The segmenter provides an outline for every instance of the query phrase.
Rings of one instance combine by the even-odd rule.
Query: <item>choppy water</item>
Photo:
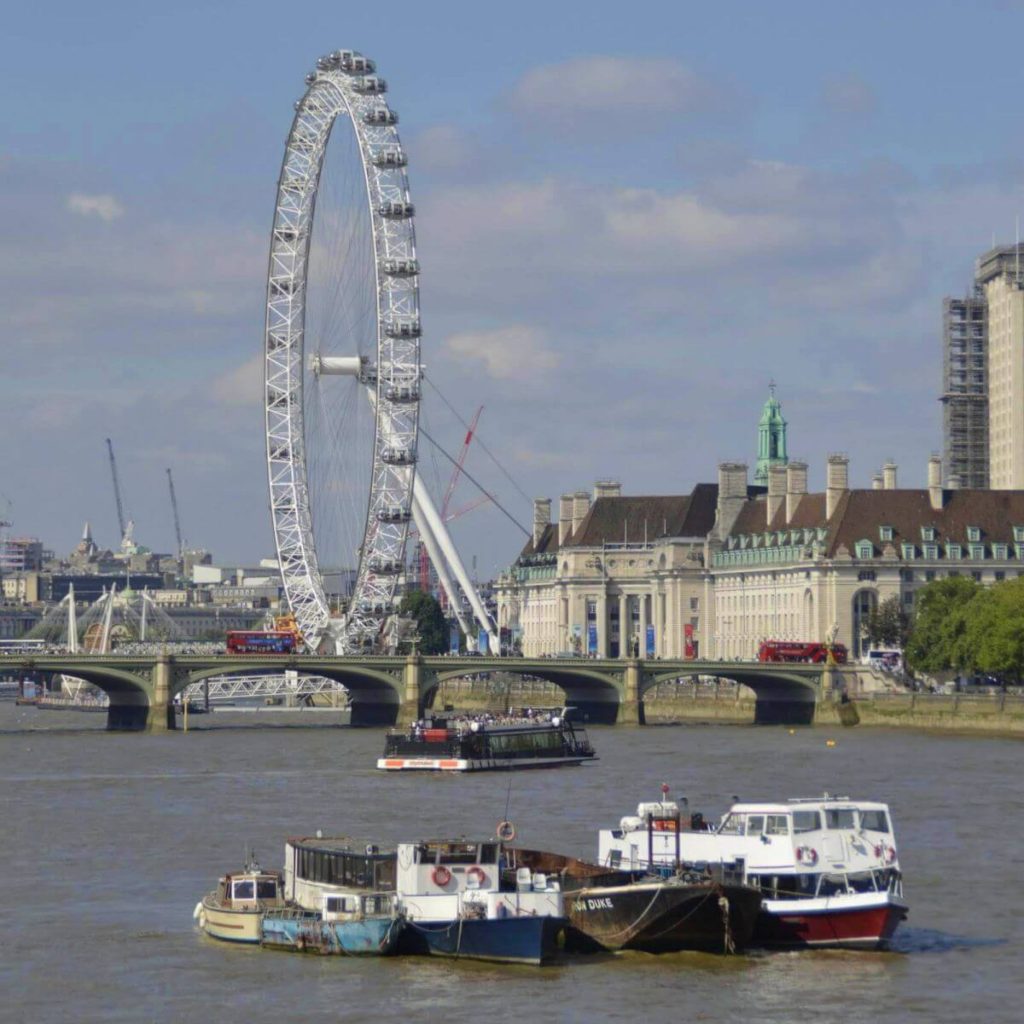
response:
[[[215,715],[187,735],[106,734],[101,717],[23,709],[0,703],[0,776],[3,782],[0,900],[0,1020],[21,1022],[364,1021],[524,1021],[533,1024],[603,1021],[928,1022],[1015,1022],[1024,1018],[1021,846],[1024,797],[1018,778],[1024,746],[1014,740],[855,730],[836,732],[834,748],[821,729],[702,727],[591,730],[601,762],[562,771],[450,777],[380,775],[372,767],[381,745],[381,731],[290,727],[213,727],[228,720]],[[503,815],[511,777],[510,813],[525,843],[587,856],[596,854],[596,830],[657,793],[662,780],[689,797],[691,808],[718,814],[734,793],[749,799],[836,792],[888,800],[893,806],[912,917],[901,929],[896,953],[766,953],[725,959],[694,954],[592,958],[544,969],[409,959],[357,960],[305,957],[223,945],[200,936],[192,922],[193,906],[224,870],[239,867],[249,843],[267,866],[280,865],[285,835],[322,830],[388,841],[451,834],[488,834]]]

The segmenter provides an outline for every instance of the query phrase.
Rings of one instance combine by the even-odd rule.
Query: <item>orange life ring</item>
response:
[[[487,876],[481,867],[474,865],[468,869],[466,873],[467,879],[474,879],[478,887],[481,887],[485,885],[487,881]]]
[[[451,880],[451,872],[445,865],[438,865],[433,869],[431,877],[435,885],[442,887],[446,886]]]
[[[510,842],[516,838],[516,830],[513,824],[509,821],[503,820],[496,826],[496,834],[499,839],[503,841]]]
[[[817,850],[806,846],[797,847],[796,854],[796,859],[801,862],[811,866],[816,865],[818,858]]]

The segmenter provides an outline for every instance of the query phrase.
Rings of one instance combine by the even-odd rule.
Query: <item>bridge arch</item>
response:
[[[434,671],[424,684],[422,698],[424,706],[430,706],[441,683],[471,675],[499,672],[503,674],[538,678],[555,685],[563,692],[565,705],[576,709],[577,717],[595,724],[613,724],[617,719],[622,696],[622,682],[619,675],[600,671],[583,663],[579,666],[568,666],[554,662],[549,666],[532,661],[525,665],[516,664],[516,659],[502,659],[501,664],[496,666],[486,663],[476,666],[461,666],[456,669]]]
[[[390,724],[395,721],[402,698],[402,674],[369,665],[345,664],[332,664],[329,659],[317,660],[316,664],[307,664],[301,659],[278,660],[256,661],[247,659],[244,664],[198,668],[187,673],[175,686],[174,693],[179,692],[188,686],[212,677],[251,674],[260,672],[279,673],[288,669],[324,677],[340,684],[348,691],[353,725],[371,725]]]

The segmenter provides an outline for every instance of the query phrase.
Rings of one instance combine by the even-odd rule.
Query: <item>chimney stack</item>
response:
[[[929,498],[931,508],[937,511],[942,509],[944,500],[942,482],[942,460],[938,454],[933,453],[928,460],[928,471],[927,475]]]
[[[551,499],[547,498],[535,498],[533,503],[534,507],[533,524],[533,543],[535,548],[538,546],[547,526],[551,523]]]
[[[594,500],[604,497],[621,497],[621,482],[613,480],[600,480],[595,482],[594,489]]]
[[[786,489],[786,521],[788,525],[793,519],[802,498],[807,492],[807,481],[808,467],[806,462],[792,461],[787,464]]]
[[[588,491],[579,490],[573,496],[572,523],[572,528],[574,533],[578,530],[590,507],[590,496]]]
[[[882,469],[883,477],[883,486],[885,490],[893,490],[897,489],[897,465],[891,460],[885,463]]]
[[[571,493],[561,495],[559,503],[559,519],[558,526],[559,546],[562,546],[572,531],[572,524],[574,497]]]
[[[714,536],[723,541],[730,531],[748,495],[747,477],[748,467],[746,463],[738,462],[724,462],[719,464],[718,473],[718,492]]]
[[[783,506],[785,501],[787,485],[787,475],[786,466],[777,464],[771,464],[768,470],[768,492],[766,504],[767,518],[766,526],[770,526]]]
[[[952,474],[948,477],[946,487],[951,490],[958,490],[961,484],[959,475],[955,474]]]
[[[848,456],[841,454],[833,454],[828,456],[827,462],[826,507],[826,518],[830,520],[834,514],[841,498],[848,488]]]

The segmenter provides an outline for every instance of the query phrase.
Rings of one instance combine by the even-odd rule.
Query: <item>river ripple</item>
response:
[[[384,776],[371,768],[383,742],[380,730],[278,727],[215,727],[230,717],[212,716],[187,735],[106,734],[101,717],[37,711],[0,703],[0,771],[4,780],[2,860],[8,874],[0,888],[0,1020],[21,1022],[382,1021],[478,1022],[488,1014],[545,1024],[600,1021],[843,1021],[1016,1022],[1024,1005],[1022,895],[1018,872],[1024,798],[1018,781],[1021,741],[857,729],[830,734],[821,729],[701,727],[591,730],[601,760],[576,770],[462,777]],[[597,827],[615,822],[640,799],[656,799],[663,780],[690,798],[690,808],[718,814],[734,793],[748,800],[836,792],[891,802],[912,913],[893,953],[793,953],[722,958],[693,954],[589,958],[545,970],[414,959],[351,960],[292,956],[226,946],[200,936],[192,923],[192,907],[222,871],[238,867],[251,844],[267,867],[280,864],[285,835],[324,830],[387,841],[457,834],[488,834],[509,806],[523,843],[594,857]]]

